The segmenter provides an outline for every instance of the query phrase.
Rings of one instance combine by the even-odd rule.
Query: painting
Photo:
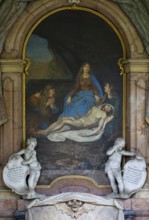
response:
[[[99,16],[84,10],[72,10],[61,10],[48,16],[44,19],[33,29],[26,46],[26,57],[32,61],[29,70],[29,74],[26,78],[26,138],[32,136],[36,137],[38,142],[37,151],[37,156],[42,168],[39,184],[44,185],[49,184],[58,177],[73,175],[86,176],[91,178],[100,185],[109,184],[108,179],[105,175],[104,168],[107,159],[106,152],[108,148],[112,146],[115,138],[123,136],[123,78],[120,74],[118,64],[118,59],[123,57],[124,53],[120,39],[109,23]]]

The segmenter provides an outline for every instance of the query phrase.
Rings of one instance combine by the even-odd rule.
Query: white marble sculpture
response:
[[[123,205],[118,201],[114,199],[111,199],[86,193],[76,192],[66,192],[68,193],[63,193],[49,197],[46,198],[42,200],[40,199],[36,199],[28,205],[28,208],[26,214],[26,220],[42,220],[40,219],[49,220],[75,220],[73,219],[82,220],[100,220],[98,219],[105,220],[124,220]]]
[[[147,174],[146,171],[146,164],[144,159],[139,153],[122,150],[125,146],[125,140],[122,138],[117,138],[115,141],[114,146],[110,148],[107,152],[107,154],[109,157],[108,161],[106,162],[105,171],[108,176],[113,191],[109,196],[109,197],[118,198],[128,198],[133,194],[141,189],[145,182]],[[136,158],[134,159],[129,161],[125,164],[124,169],[124,173],[122,176],[122,171],[121,164],[123,155],[124,156],[132,156]]]
[[[3,171],[3,177],[5,184],[15,192],[18,194],[23,195],[25,199],[30,199],[35,198],[39,196],[34,190],[37,184],[38,179],[39,179],[41,167],[39,162],[37,160],[35,148],[37,144],[37,142],[36,138],[32,138],[27,139],[27,147],[14,154],[10,157],[8,162]]]

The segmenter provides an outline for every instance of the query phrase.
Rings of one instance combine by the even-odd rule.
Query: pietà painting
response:
[[[123,57],[123,48],[120,40],[112,25],[99,16],[86,10],[60,10],[59,12],[53,13],[41,21],[32,31],[29,36],[26,48],[26,58],[30,59],[31,63],[29,70],[29,74],[26,78],[26,138],[31,136],[36,137],[38,141],[37,152],[42,168],[39,184],[48,184],[56,178],[67,175],[74,175],[87,176],[93,179],[99,184],[104,184],[109,183],[104,173],[104,164],[107,158],[105,153],[112,144],[116,138],[123,135],[123,76],[120,75],[120,71],[118,65],[118,59]]]

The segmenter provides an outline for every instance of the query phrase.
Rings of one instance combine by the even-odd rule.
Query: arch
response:
[[[44,2],[38,1],[28,5],[22,14],[22,15],[17,21],[10,31],[5,41],[4,50],[2,54],[2,58],[22,58],[23,45],[28,34],[31,29],[41,18],[54,10],[59,10],[65,7],[72,9],[77,9],[77,5],[72,5],[68,2],[64,1],[65,0],[51,1],[45,0]],[[116,28],[122,37],[126,47],[127,58],[145,57],[145,53],[143,45],[139,36],[136,31],[134,27],[126,16],[121,10],[118,5],[112,2],[99,0],[99,1],[95,0],[95,1],[90,0],[86,2],[82,0],[78,6],[83,8],[88,8],[94,11],[98,12],[110,21]]]
[[[73,4],[69,4],[68,0],[45,0],[41,1],[36,1],[29,4],[28,5],[20,17],[15,23],[9,32],[5,41],[4,49],[2,55],[1,53],[1,58],[5,58],[12,59],[19,59],[23,58],[23,52],[24,44],[33,26],[34,26],[43,18],[56,11],[57,10],[64,10],[64,8],[69,8],[72,10],[81,9],[83,10],[85,8],[93,11],[103,16],[112,23],[120,35],[125,45],[126,49],[127,59],[145,58],[146,58],[146,54],[141,40],[135,28],[131,23],[127,16],[125,15],[117,4],[109,1],[99,0],[80,0],[80,3],[77,5]],[[17,148],[20,148],[21,138],[15,137],[14,143],[17,143]],[[19,86],[19,92],[22,88],[21,80],[22,74],[18,81],[18,76],[16,76],[17,82]],[[20,92],[18,96],[19,104],[22,100],[22,93]],[[13,133],[12,129],[8,129]],[[8,145],[6,140],[6,144],[2,146]],[[13,106],[12,108],[13,112],[14,112]],[[23,71],[23,67],[21,70]],[[131,146],[131,140],[130,143]],[[21,128],[19,131],[20,132]]]

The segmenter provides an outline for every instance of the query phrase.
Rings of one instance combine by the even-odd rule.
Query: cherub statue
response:
[[[106,162],[105,171],[108,176],[113,191],[112,194],[109,195],[112,197],[117,197],[119,194],[119,197],[124,197],[124,187],[122,175],[121,166],[122,156],[135,156],[138,154],[135,152],[131,152],[123,150],[122,150],[125,146],[125,140],[122,138],[117,138],[114,143],[114,146],[110,148],[107,152],[107,154],[109,157],[108,161]]]
[[[26,143],[27,145],[28,146],[24,149],[23,149],[16,153],[11,156],[11,159],[13,159],[13,157],[17,158],[18,156],[22,156],[24,160],[22,162],[23,165],[27,165],[29,168],[29,172],[27,180],[27,184],[29,189],[29,191],[26,196],[27,199],[35,198],[36,196],[36,192],[34,190],[37,184],[38,179],[39,179],[41,167],[39,162],[37,161],[36,152],[34,149],[37,145],[37,141],[36,138],[31,137],[29,138],[28,138]]]

